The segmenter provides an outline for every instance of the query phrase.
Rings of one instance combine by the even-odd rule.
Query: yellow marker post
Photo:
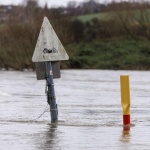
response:
[[[129,76],[120,76],[120,80],[121,92],[121,101],[123,113],[123,125],[130,125],[130,95],[129,80]]]

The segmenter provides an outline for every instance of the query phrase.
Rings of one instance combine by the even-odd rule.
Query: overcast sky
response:
[[[47,3],[49,7],[54,6],[66,6],[69,1],[74,1],[79,2],[88,1],[86,0],[36,0],[40,2],[38,3],[43,6],[46,4],[44,3]],[[23,0],[0,0],[0,4],[9,5],[7,4],[12,4],[16,5],[24,3],[23,2]],[[112,0],[96,0],[103,3],[104,2],[109,2]],[[120,0],[116,0],[114,1],[118,1]],[[127,1],[129,0],[125,0]]]

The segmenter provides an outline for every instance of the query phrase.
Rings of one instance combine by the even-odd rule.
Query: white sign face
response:
[[[47,17],[44,17],[43,23],[41,28],[40,32],[36,45],[32,59],[33,62],[36,62],[51,61],[67,60],[69,59],[68,55],[65,50],[59,39],[56,34]]]

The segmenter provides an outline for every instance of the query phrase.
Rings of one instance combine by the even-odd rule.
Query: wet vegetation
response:
[[[63,8],[53,8],[49,9],[46,5],[44,8],[40,8],[37,4],[32,5],[29,3],[25,6],[18,6],[9,16],[6,21],[2,22],[0,25],[0,68],[10,69],[11,68],[18,70],[29,69],[34,69],[34,64],[31,60],[37,39],[44,16],[47,16],[64,46],[70,57],[70,60],[68,61],[61,62],[61,67],[66,69],[70,68],[87,69],[123,69],[150,70],[150,11],[150,7],[149,3],[126,3],[121,2],[119,3],[112,3],[104,7],[100,13],[94,12],[93,13],[89,12],[85,13],[77,14],[73,8],[74,15],[71,10],[66,13],[66,10]]]
[[[145,70],[150,69],[150,60],[149,58],[150,54],[150,50],[149,41],[145,40],[146,41],[142,40],[137,41],[130,39],[118,39],[110,39],[112,40],[100,41],[95,41],[91,43],[80,43],[79,45],[75,45],[70,47],[70,50],[74,52],[74,56],[70,58],[69,68],[83,68],[90,69],[88,68],[97,69],[112,69],[116,70],[121,69]]]

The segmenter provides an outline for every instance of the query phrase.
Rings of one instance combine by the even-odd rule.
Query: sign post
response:
[[[69,59],[68,55],[65,50],[49,21],[45,16],[43,22],[37,42],[32,59],[33,62],[35,62],[36,70],[37,80],[41,80],[46,79],[46,85],[47,101],[50,106],[51,122],[52,123],[57,123],[58,121],[58,109],[57,107],[55,94],[54,85],[53,79],[58,78],[60,78],[60,60],[67,60]]]
[[[58,111],[57,107],[55,94],[54,85],[53,79],[52,66],[51,62],[47,62],[45,63],[46,67],[46,75],[47,73],[46,78],[46,82],[48,89],[46,90],[47,96],[47,101],[50,106],[51,120],[52,123],[57,123],[58,119]]]

